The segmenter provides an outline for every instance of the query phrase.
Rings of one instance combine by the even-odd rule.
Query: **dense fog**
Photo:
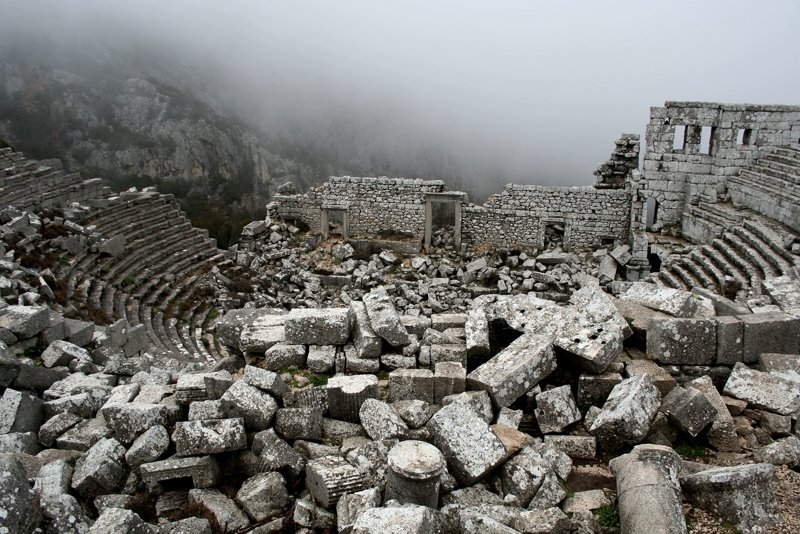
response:
[[[669,100],[684,100],[797,104],[800,85],[794,42],[800,13],[799,2],[702,2],[580,1],[560,2],[396,1],[392,2],[300,0],[288,2],[230,2],[141,0],[136,2],[0,0],[3,17],[0,34],[33,36],[55,42],[61,54],[88,43],[121,50],[136,50],[143,62],[149,57],[190,78],[188,83],[223,110],[236,113],[270,135],[298,138],[344,161],[390,162],[382,167],[410,174],[467,173],[487,191],[509,182],[584,185],[593,182],[592,171],[608,156],[620,132],[643,132],[650,108]]]

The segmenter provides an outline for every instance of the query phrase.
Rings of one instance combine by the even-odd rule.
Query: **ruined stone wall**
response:
[[[424,181],[420,179],[359,177],[331,177],[329,181],[318,187],[310,189],[307,194],[286,196],[279,195],[274,198],[276,215],[285,219],[303,220],[314,231],[320,231],[321,210],[345,210],[347,214],[348,230],[350,236],[373,236],[382,232],[422,235],[425,221],[425,194],[444,191],[444,182],[437,180]]]
[[[642,202],[651,197],[657,201],[656,222],[669,225],[679,223],[687,203],[695,203],[699,201],[716,202],[724,198],[727,186],[727,177],[738,175],[740,169],[776,146],[797,144],[800,139],[800,107],[743,105],[693,102],[666,102],[664,107],[652,107],[646,135],[646,150],[643,167],[645,182],[637,197],[637,202]]]
[[[465,208],[462,224],[466,242],[473,244],[486,243],[510,247],[515,245],[540,247],[544,245],[544,235],[547,224],[564,224],[564,244],[569,248],[592,247],[600,245],[605,240],[628,240],[631,198],[630,191],[625,189],[596,189],[592,187],[557,187],[522,185],[507,185],[504,191],[489,198],[482,207],[469,206]]]

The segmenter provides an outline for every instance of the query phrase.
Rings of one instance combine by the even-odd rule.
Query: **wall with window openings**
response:
[[[644,183],[638,193],[637,201],[641,207],[642,217],[637,223],[643,226],[645,216],[643,207],[648,201],[655,215],[654,223],[665,225],[680,223],[687,203],[716,202],[729,199],[729,185],[727,177],[739,175],[740,169],[776,147],[785,145],[800,146],[800,107],[776,105],[759,106],[695,102],[668,102],[664,106],[652,108],[646,134],[646,150],[643,163]]]

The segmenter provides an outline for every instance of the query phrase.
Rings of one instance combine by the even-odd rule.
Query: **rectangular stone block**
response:
[[[344,345],[349,340],[351,327],[351,318],[349,308],[295,308],[286,316],[284,325],[286,342],[292,344],[325,345]]]
[[[691,365],[711,365],[715,363],[717,350],[716,341],[716,321],[707,319],[670,319],[652,319],[647,334],[647,355],[649,359],[657,360],[664,364]]]
[[[350,305],[350,313],[351,317],[353,342],[358,352],[358,358],[378,358],[381,354],[383,339],[374,332],[364,303],[360,301],[353,301]]]
[[[735,363],[743,361],[743,324],[737,317],[731,316],[721,316],[715,318],[717,325],[717,347],[716,364],[733,366]]]
[[[496,407],[507,407],[549,374],[556,368],[556,360],[550,337],[526,334],[521,336],[492,358],[469,374],[467,378],[468,384],[473,388],[487,391]]]
[[[438,344],[430,346],[430,365],[433,366],[438,363],[443,362],[456,362],[467,368],[467,353],[465,345],[457,344]]]
[[[392,401],[405,400],[422,400],[431,404],[434,402],[434,375],[432,371],[424,369],[399,369],[389,373],[389,396]]]
[[[457,362],[440,362],[435,365],[434,378],[434,403],[441,404],[444,397],[454,394],[461,393],[465,390],[466,380],[466,370],[464,366]]]
[[[208,420],[200,420],[184,422],[178,422],[172,437],[176,447],[176,456],[188,456],[220,453],[245,449],[247,444],[244,422],[242,418],[232,418],[228,419]]]
[[[743,363],[757,363],[760,353],[800,353],[800,318],[781,312],[770,312],[738,316],[743,324],[744,335],[743,352]]]

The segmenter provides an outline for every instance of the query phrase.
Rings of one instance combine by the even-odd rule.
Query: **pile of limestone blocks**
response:
[[[29,532],[38,527],[51,532],[129,533],[334,531],[358,533],[601,532],[592,512],[616,498],[599,488],[568,494],[565,487],[577,464],[611,456],[622,532],[642,532],[657,524],[670,532],[686,532],[682,502],[714,511],[748,532],[776,523],[781,517],[772,485],[775,464],[800,464],[797,417],[800,412],[800,346],[790,307],[800,296],[795,280],[778,280],[770,293],[781,311],[734,315],[743,325],[742,347],[747,345],[748,325],[769,323],[742,318],[752,315],[773,316],[795,345],[763,345],[757,362],[737,361],[733,367],[676,359],[672,348],[695,342],[681,329],[687,321],[710,321],[716,334],[725,301],[639,283],[623,286],[614,298],[588,277],[564,305],[527,295],[485,295],[474,299],[468,314],[425,317],[400,317],[387,291],[375,289],[347,308],[231,311],[217,323],[219,339],[243,354],[208,371],[168,370],[138,353],[126,354],[108,331],[94,338],[114,356],[107,359],[64,350],[41,359],[66,373],[45,387],[19,388],[7,383],[0,402],[0,515],[8,532]],[[683,461],[671,446],[681,439],[702,439],[721,452],[750,448],[761,462],[720,468]],[[292,368],[329,376],[325,385],[297,384]],[[647,351],[631,348],[639,331]],[[729,369],[720,388],[714,368]],[[786,350],[780,357],[762,350]]]

